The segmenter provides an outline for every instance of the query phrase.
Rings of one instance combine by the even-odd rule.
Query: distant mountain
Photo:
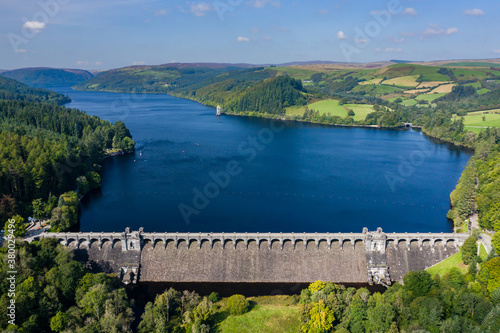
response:
[[[31,87],[15,80],[0,75],[0,100],[14,100],[39,103],[42,102],[47,102],[62,105],[71,102],[71,100],[68,96],[52,91],[44,89]]]
[[[1,73],[3,76],[14,79],[30,86],[44,88],[60,86],[71,86],[86,81],[94,76],[89,72],[84,70],[74,69],[39,68],[20,68],[22,69],[9,70]]]

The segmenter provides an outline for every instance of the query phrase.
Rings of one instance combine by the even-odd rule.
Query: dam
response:
[[[363,283],[387,285],[401,280],[407,272],[430,267],[456,253],[469,235],[450,233],[386,233],[380,228],[373,232],[364,227],[362,233],[147,233],[141,228],[135,232],[128,228],[122,233],[93,233],[43,233],[34,239],[53,238],[74,251],[76,259],[84,263],[93,271],[118,274],[124,284],[134,284],[140,282],[189,282],[252,283],[309,283],[319,280],[341,283]]]

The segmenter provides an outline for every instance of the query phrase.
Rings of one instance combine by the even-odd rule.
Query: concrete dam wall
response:
[[[92,270],[118,274],[124,283],[151,282],[205,282],[308,283],[319,280],[341,283],[374,283],[387,285],[400,280],[408,271],[428,268],[457,252],[468,235],[437,233],[420,234],[398,233],[384,233],[381,228],[371,233],[365,227],[362,233],[267,233],[145,233],[142,229],[132,232],[128,229],[122,233],[44,233],[37,238],[55,238],[75,251],[76,258],[86,263]]]

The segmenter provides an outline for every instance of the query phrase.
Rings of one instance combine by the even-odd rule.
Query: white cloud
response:
[[[368,40],[361,38],[358,39],[357,38],[355,42],[358,43],[363,44],[368,43]]]
[[[90,63],[87,61],[78,61],[77,60],[76,65],[87,65]]]
[[[23,27],[32,31],[35,33],[38,33],[45,28],[46,24],[42,22],[36,21],[26,21],[23,25]]]
[[[340,39],[347,39],[347,35],[344,35],[346,34],[342,31],[338,31],[337,34],[337,38]]]
[[[330,12],[328,10],[324,9],[323,9],[319,11],[319,14],[322,15],[326,15]]]
[[[266,41],[267,41],[271,40],[270,36],[265,35],[261,37],[263,38],[262,39]]]
[[[402,37],[403,38],[394,38],[393,41],[397,43],[401,43],[405,41],[406,40]]]
[[[205,2],[201,2],[199,3],[192,3],[190,6],[190,11],[196,16],[201,17],[199,16],[204,16],[206,12],[212,10],[212,6]]]
[[[15,49],[14,52],[17,53],[25,53],[28,51],[25,49]]]
[[[277,27],[276,29],[283,32],[289,32],[289,29],[284,27]]]
[[[98,61],[97,61],[96,60],[95,65],[99,65],[97,66],[102,65],[102,62]]]
[[[444,29],[438,25],[434,24],[430,24],[429,26],[423,33],[424,36],[431,36],[446,35],[450,35],[454,33],[456,33],[460,30],[456,27],[452,27],[445,29]]]
[[[252,0],[248,2],[247,3],[256,8],[260,8],[264,7],[268,4],[270,4],[275,7],[280,7],[281,5],[280,0]]]
[[[154,13],[155,16],[160,16],[165,15],[171,10],[167,10],[164,9],[160,10],[159,10]]]
[[[492,51],[495,53],[500,53],[500,49],[498,49],[496,50]]]
[[[146,63],[143,61],[136,61],[132,62],[132,65],[143,65]]]
[[[236,41],[239,42],[249,42],[250,40],[249,38],[241,36],[237,37]]]
[[[260,31],[260,29],[256,27],[248,31],[250,33],[259,33]]]
[[[384,50],[386,52],[402,52],[402,48],[395,48],[389,47]]]
[[[467,15],[475,16],[479,16],[484,15],[484,12],[480,9],[474,8],[476,9],[466,10],[463,12]]]
[[[406,8],[403,12],[403,14],[407,14],[412,16],[416,16],[418,13],[414,8],[410,7]]]

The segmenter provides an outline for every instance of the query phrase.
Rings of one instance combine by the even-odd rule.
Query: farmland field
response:
[[[438,98],[443,96],[447,94],[445,93],[435,93],[431,94],[424,94],[420,95],[415,98],[417,100],[425,100],[429,102],[431,102]]]
[[[418,89],[425,88],[433,88],[439,85],[444,84],[451,83],[448,81],[425,81],[421,83],[417,86]]]
[[[444,65],[444,66],[449,67],[459,66],[464,67],[500,67],[500,64],[496,63],[480,62],[456,62],[454,63],[449,63]]]
[[[383,81],[382,84],[387,85],[391,85],[409,87],[415,87],[419,85],[420,83],[416,81],[419,77],[419,75],[410,75],[412,76],[407,76],[399,77]]]
[[[482,111],[470,112],[467,116],[463,117],[464,119],[464,124],[466,129],[473,132],[478,133],[485,128],[490,127],[500,127],[500,114],[500,110],[496,110]],[[459,116],[454,118],[459,119]],[[483,122],[483,117],[486,119]],[[493,113],[498,111],[499,113]]]
[[[368,114],[374,112],[373,105],[359,104],[345,104],[344,106],[349,109],[353,110],[355,114],[354,119],[356,121],[364,120]]]
[[[339,105],[339,100],[324,100],[309,104],[307,107],[311,110],[319,111],[320,114],[326,114],[330,113],[330,115],[334,116],[338,116],[343,118],[347,116],[347,112],[344,107]],[[286,116],[298,115],[303,116],[306,106],[294,106],[286,109]]]
[[[449,93],[453,90],[452,89],[455,84],[445,84],[447,85],[442,85],[432,90],[429,94],[440,93]]]
[[[365,81],[359,82],[359,85],[376,85],[380,83],[383,79],[381,78],[376,78],[374,79],[373,79]]]

